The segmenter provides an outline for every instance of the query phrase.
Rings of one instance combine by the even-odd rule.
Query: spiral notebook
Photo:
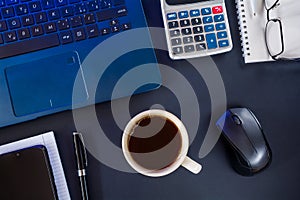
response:
[[[253,63],[258,62],[273,61],[268,52],[265,42],[265,27],[267,22],[266,15],[266,11],[264,7],[263,1],[256,1],[257,5],[256,6],[256,14],[254,17],[251,11],[251,0],[236,0],[236,4],[238,16],[239,26],[241,38],[241,42],[244,59],[245,63]]]

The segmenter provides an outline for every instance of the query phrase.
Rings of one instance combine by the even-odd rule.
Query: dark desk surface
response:
[[[203,165],[203,171],[196,176],[181,167],[169,176],[158,178],[150,178],[137,174],[121,172],[105,165],[96,159],[97,155],[89,154],[88,183],[90,198],[95,200],[148,199],[192,199],[215,200],[265,200],[300,199],[299,187],[300,183],[300,136],[299,132],[300,128],[300,105],[300,64],[293,62],[274,62],[245,65],[242,58],[234,0],[226,0],[234,46],[233,50],[228,53],[212,57],[216,64],[222,76],[226,90],[227,100],[227,107],[234,107],[239,106],[251,108],[260,120],[273,152],[273,160],[269,168],[253,177],[243,177],[237,174],[231,167],[226,148],[221,139],[206,157],[200,159],[198,154],[209,124],[211,113],[211,103],[206,85],[201,76],[197,74],[195,69],[186,61],[180,61],[172,62],[165,51],[158,51],[158,59],[160,63],[170,66],[184,76],[190,83],[197,96],[201,117],[200,126],[189,150],[188,155]],[[78,179],[76,175],[76,166],[73,148],[72,133],[76,129],[71,110],[32,121],[0,129],[0,143],[2,144],[51,130],[55,132],[68,184],[72,199],[80,199],[80,191]],[[131,98],[129,104],[129,109],[132,116],[144,110],[148,109],[154,104],[159,104],[180,117],[180,105],[174,93],[165,86],[159,89],[145,94],[137,95]],[[112,115],[110,103],[104,103],[95,106],[99,122],[107,138],[118,147],[120,147],[122,131],[116,124]],[[143,0],[146,14],[149,21],[149,26],[162,27],[159,0]],[[180,82],[167,74],[163,74],[163,79],[181,90]],[[104,155],[110,155],[110,148],[100,152]],[[91,118],[87,113],[84,123],[89,124]],[[81,109],[78,112],[88,112],[90,107]],[[121,99],[115,102],[120,105],[126,101]],[[101,141],[98,148],[102,148]],[[119,161],[113,160],[116,165]],[[93,143],[98,144],[97,139]],[[124,114],[120,111],[119,115]]]

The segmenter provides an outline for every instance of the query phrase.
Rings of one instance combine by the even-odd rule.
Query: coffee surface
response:
[[[182,139],[177,126],[169,119],[158,116],[152,116],[150,117],[146,117],[140,120],[133,129],[130,136],[128,140],[128,147],[130,154],[137,164],[149,170],[159,170],[167,167],[176,161],[181,149],[182,145]]]

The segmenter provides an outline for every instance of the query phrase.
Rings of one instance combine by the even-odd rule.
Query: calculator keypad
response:
[[[171,43],[173,54],[180,54],[204,51],[225,48],[229,46],[229,41],[227,29],[225,21],[224,11],[222,6],[214,6],[210,7],[206,7],[198,9],[185,10],[177,12],[167,13],[168,26]]]

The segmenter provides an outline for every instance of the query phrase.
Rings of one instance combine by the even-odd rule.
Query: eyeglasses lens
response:
[[[280,20],[272,20],[268,22],[266,26],[266,41],[267,47],[271,56],[275,56],[281,54],[283,51],[282,36],[281,29],[281,25],[279,21]]]

